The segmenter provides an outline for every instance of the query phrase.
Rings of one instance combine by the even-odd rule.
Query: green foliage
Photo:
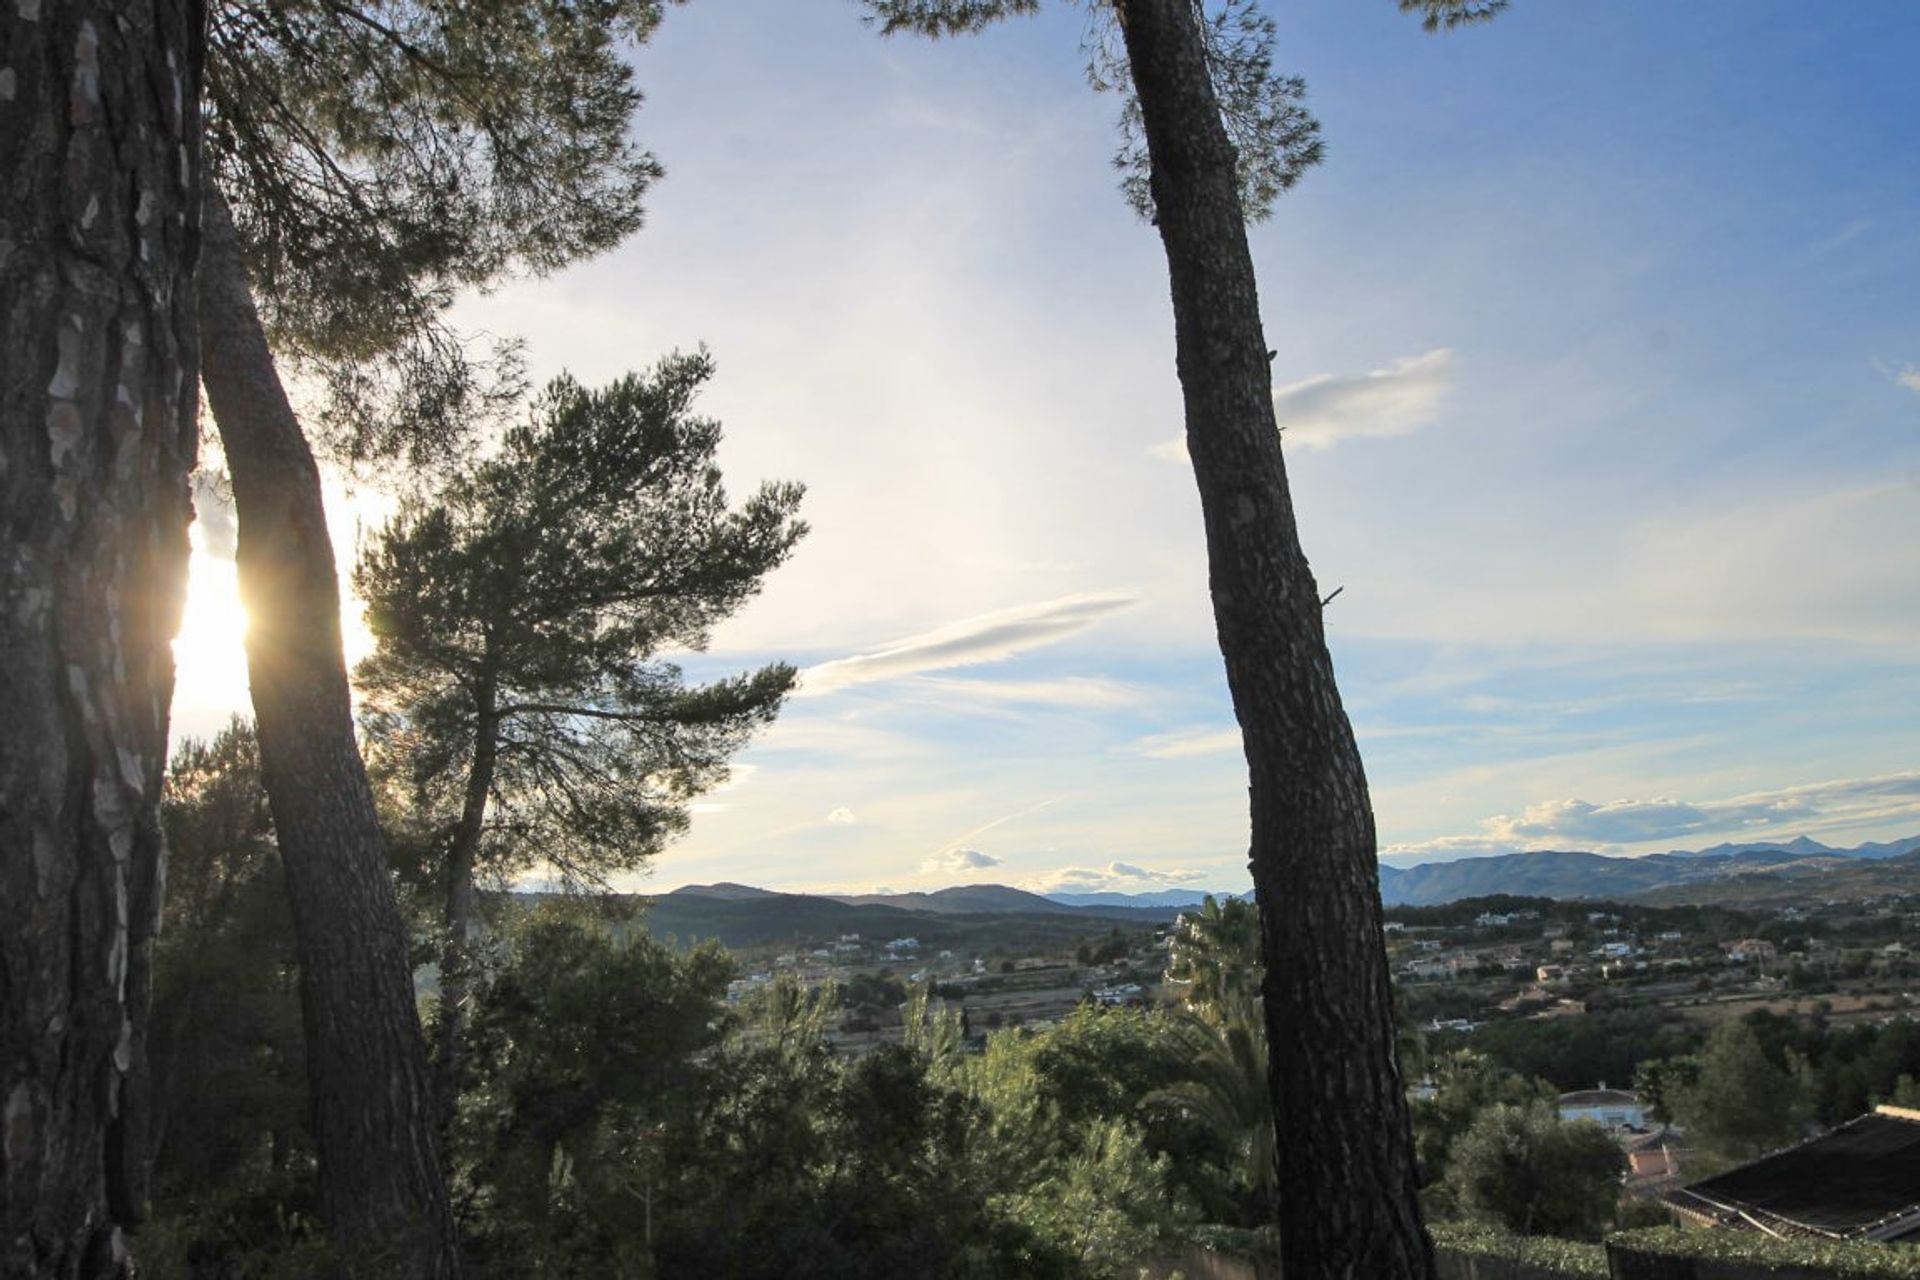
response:
[[[1690,1230],[1665,1226],[1609,1236],[1610,1246],[1661,1257],[1699,1259],[1745,1264],[1770,1270],[1805,1269],[1836,1280],[1920,1280],[1920,1247],[1872,1242],[1844,1242],[1774,1238],[1755,1232],[1725,1230]]]
[[[1509,0],[1399,0],[1401,12],[1421,14],[1423,29],[1431,33],[1486,21],[1496,16],[1507,7]]]
[[[714,459],[721,428],[692,412],[694,398],[713,370],[702,355],[669,357],[648,376],[631,375],[598,392],[560,378],[490,459],[463,469],[437,495],[412,497],[363,552],[353,577],[379,648],[357,671],[378,763],[405,778],[419,808],[451,828],[483,751],[497,752],[487,790],[488,833],[478,853],[482,869],[502,877],[542,862],[563,878],[594,884],[639,864],[685,826],[687,800],[726,778],[728,756],[774,715],[795,674],[782,664],[691,688],[660,649],[703,647],[712,626],[748,600],[806,529],[793,515],[802,491],[794,484],[768,484],[731,509]]]
[[[1791,1073],[1769,1060],[1753,1027],[1745,1020],[1730,1020],[1717,1027],[1698,1059],[1698,1074],[1693,1084],[1678,1089],[1670,1103],[1679,1124],[1686,1130],[1693,1145],[1715,1163],[1732,1164],[1789,1144],[1802,1135],[1808,1112],[1804,1091]]]
[[[1499,1104],[1481,1113],[1453,1145],[1445,1183],[1464,1216],[1524,1235],[1534,1234],[1594,1239],[1613,1221],[1620,1177],[1627,1165],[1615,1141],[1595,1124],[1562,1122],[1548,1103],[1535,1102],[1522,1106]]]
[[[493,1274],[644,1274],[645,1239],[635,1240],[628,1224],[665,1147],[659,1133],[670,1098],[690,1084],[695,1054],[716,1044],[721,1032],[721,997],[734,969],[715,947],[678,955],[639,934],[617,943],[601,922],[555,904],[512,924],[503,943],[504,961],[479,990],[471,1032],[472,1086],[461,1099],[451,1143],[456,1170],[455,1192],[467,1234]]]
[[[1088,1005],[1042,1031],[1005,1031],[989,1037],[984,1055],[967,1061],[959,1082],[983,1110],[969,1148],[982,1184],[992,1189],[993,1205],[1051,1250],[1083,1269],[1072,1274],[1132,1276],[1123,1254],[1179,1231],[1198,1201],[1231,1213],[1225,1167],[1234,1155],[1186,1114],[1156,1115],[1148,1099],[1190,1077],[1189,1048],[1164,1013]],[[1123,1215],[1125,1222],[1095,1203],[1103,1197]]]
[[[1438,1254],[1487,1259],[1520,1267],[1536,1268],[1556,1275],[1603,1280],[1610,1275],[1604,1247],[1599,1244],[1540,1236],[1520,1236],[1486,1225],[1444,1222],[1431,1224],[1430,1231]]]
[[[187,740],[171,761],[160,814],[169,846],[167,894],[154,959],[149,1049],[152,1074],[153,1230],[142,1234],[143,1263],[166,1275],[168,1258],[217,1262],[235,1276],[303,1275],[291,1262],[324,1247],[314,1220],[315,1188],[297,977],[286,888],[260,772],[259,744],[251,723],[237,718],[210,742]]]
[[[1166,980],[1184,987],[1183,998],[1188,1007],[1205,1017],[1218,1021],[1257,1016],[1264,973],[1260,961],[1259,919],[1256,905],[1244,899],[1230,898],[1219,900],[1208,894],[1199,908],[1182,912],[1170,946]]]
[[[1264,1021],[1258,1015],[1220,1020],[1203,1016],[1188,1008],[1167,1016],[1179,1041],[1188,1049],[1187,1077],[1146,1097],[1147,1107],[1191,1117],[1206,1127],[1223,1148],[1233,1153],[1230,1170],[1237,1187],[1245,1193],[1262,1218],[1271,1209],[1277,1181],[1275,1125],[1267,1079],[1268,1057]]]
[[[982,1119],[978,1103],[942,1083],[926,1055],[907,1046],[882,1048],[850,1064],[831,1055],[819,1035],[833,997],[777,997],[749,1015],[749,1027],[700,1062],[695,1088],[677,1099],[664,1133],[669,1150],[682,1156],[665,1165],[653,1206],[653,1252],[661,1275],[858,1277],[1076,1274],[1066,1260],[990,1200],[992,1181],[1009,1176],[975,1149]]]
[[[1272,63],[1276,28],[1254,0],[1203,0],[1195,5],[1213,87],[1227,131],[1235,146],[1241,199],[1248,219],[1258,221],[1269,215],[1278,196],[1323,156],[1318,123],[1302,105],[1306,88],[1301,78],[1277,74]],[[1126,202],[1144,218],[1152,220],[1151,166],[1114,0],[1086,0],[1089,16],[1086,44],[1088,81],[1096,90],[1121,94],[1121,141],[1114,158]],[[862,0],[869,19],[886,35],[907,32],[934,37],[972,34],[1007,18],[1038,12],[1039,0]]]
[[[1543,1078],[1562,1090],[1593,1086],[1600,1081],[1625,1082],[1631,1080],[1637,1063],[1650,1058],[1680,1056],[1695,1050],[1701,1038],[1693,1025],[1666,1016],[1658,1009],[1641,1007],[1543,1019],[1521,1019],[1492,1022],[1472,1032],[1472,1047],[1518,1075]],[[1458,1042],[1447,1036],[1434,1037],[1443,1046]]]
[[[1272,61],[1277,29],[1255,0],[1215,0],[1210,4],[1196,4],[1198,27],[1222,121],[1234,148],[1240,200],[1246,219],[1257,222],[1269,217],[1279,196],[1324,156],[1318,121],[1303,107],[1307,87],[1301,77],[1276,74]],[[1090,24],[1088,78],[1095,90],[1120,92],[1123,100],[1120,124],[1121,142],[1113,161],[1121,176],[1121,190],[1129,206],[1146,221],[1155,218],[1151,161],[1140,107],[1112,5],[1099,5]]]
[[[1431,1065],[1429,1078],[1434,1088],[1432,1096],[1412,1099],[1410,1108],[1418,1159],[1427,1182],[1440,1184],[1449,1166],[1454,1145],[1482,1113],[1496,1106],[1523,1107],[1535,1102],[1552,1102],[1556,1096],[1549,1086],[1506,1070],[1482,1053],[1463,1049],[1440,1056]]]
[[[661,0],[468,0],[455,6],[428,0],[216,0],[209,6],[205,146],[208,171],[232,205],[254,289],[281,359],[290,359],[329,392],[311,419],[347,455],[365,458],[410,451],[417,460],[456,447],[475,410],[489,406],[488,371],[441,320],[458,290],[487,285],[514,268],[546,271],[610,247],[641,225],[641,196],[661,170],[627,138],[639,100],[620,43],[645,41],[661,20]],[[501,397],[518,396],[511,360]]]
[[[1046,1178],[995,1199],[997,1205],[1076,1262],[1085,1276],[1129,1280],[1137,1274],[1140,1261],[1154,1252],[1172,1218],[1168,1210],[1168,1157],[1149,1153],[1137,1128],[1118,1117],[1095,1120],[1088,1126],[1077,1145]]]

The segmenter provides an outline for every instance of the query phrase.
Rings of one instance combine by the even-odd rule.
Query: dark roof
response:
[[[1816,1138],[1669,1193],[1667,1199],[1680,1209],[1713,1217],[1730,1226],[1748,1226],[1781,1234],[1878,1239],[1905,1235],[1919,1227],[1920,1199],[1920,1112],[1898,1112],[1888,1109],[1860,1117]]]

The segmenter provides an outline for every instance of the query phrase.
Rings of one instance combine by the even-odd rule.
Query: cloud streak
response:
[[[1833,780],[1698,802],[1664,798],[1615,800],[1604,804],[1566,798],[1530,805],[1518,815],[1498,815],[1485,820],[1480,832],[1390,847],[1390,854],[1489,854],[1547,847],[1618,850],[1644,844],[1712,837],[1756,838],[1787,833],[1815,833],[1900,820],[1920,821],[1920,770],[1861,778]]]
[[[1058,642],[1093,626],[1136,602],[1136,596],[1118,593],[1091,593],[1074,595],[975,616],[889,644],[873,652],[819,664],[802,671],[797,696],[815,696],[855,686],[940,670],[997,662],[1032,649]]]
[[[965,678],[926,677],[918,682],[919,689],[956,702],[1013,704],[1034,707],[1061,707],[1092,710],[1115,709],[1138,705],[1149,698],[1148,691],[1138,686],[1102,677],[1074,676],[1048,680],[988,680]]]
[[[1103,867],[1067,866],[1028,880],[1023,887],[1038,893],[1077,892],[1135,892],[1193,883],[1205,877],[1203,872],[1182,868],[1158,870],[1120,861],[1111,861]]]
[[[1388,367],[1354,375],[1321,375],[1275,389],[1273,395],[1277,420],[1290,443],[1325,450],[1345,438],[1403,436],[1429,423],[1450,387],[1453,351],[1440,348],[1398,360]]]
[[[1177,759],[1239,751],[1243,746],[1241,733],[1237,726],[1223,730],[1203,729],[1189,729],[1145,736],[1135,740],[1126,747],[1129,752],[1152,759]]]
[[[1437,349],[1400,359],[1385,368],[1354,374],[1323,374],[1272,389],[1276,423],[1291,444],[1324,450],[1348,438],[1404,436],[1430,423],[1451,386],[1454,354],[1450,348]],[[1164,460],[1183,461],[1188,457],[1183,437],[1154,446],[1149,453]]]
[[[1896,377],[1896,381],[1901,385],[1920,394],[1920,368],[1909,366],[1903,369]]]

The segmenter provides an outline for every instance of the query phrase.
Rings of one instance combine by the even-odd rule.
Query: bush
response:
[[[1608,1247],[1661,1257],[1709,1260],[1772,1269],[1803,1268],[1821,1271],[1838,1280],[1920,1280],[1920,1247],[1872,1242],[1847,1242],[1774,1239],[1757,1233],[1726,1230],[1693,1230],[1665,1227],[1616,1234],[1608,1238]]]
[[[1920,1280],[1920,1246],[1874,1242],[1840,1242],[1836,1240],[1778,1240],[1753,1232],[1730,1230],[1685,1230],[1679,1226],[1658,1226],[1637,1232],[1623,1232],[1607,1237],[1607,1246],[1663,1257],[1684,1257],[1767,1268],[1807,1267],[1834,1276],[1834,1280]]]
[[[1591,1277],[1602,1280],[1609,1275],[1605,1249],[1602,1245],[1541,1236],[1517,1236],[1494,1228],[1456,1223],[1433,1224],[1430,1232],[1440,1252],[1490,1259],[1538,1268],[1570,1277]]]

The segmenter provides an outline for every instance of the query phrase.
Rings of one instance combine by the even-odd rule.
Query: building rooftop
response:
[[[1887,1241],[1920,1232],[1920,1112],[1883,1106],[1816,1138],[1668,1193],[1666,1199],[1685,1214],[1729,1226],[1762,1230],[1770,1234]]]

